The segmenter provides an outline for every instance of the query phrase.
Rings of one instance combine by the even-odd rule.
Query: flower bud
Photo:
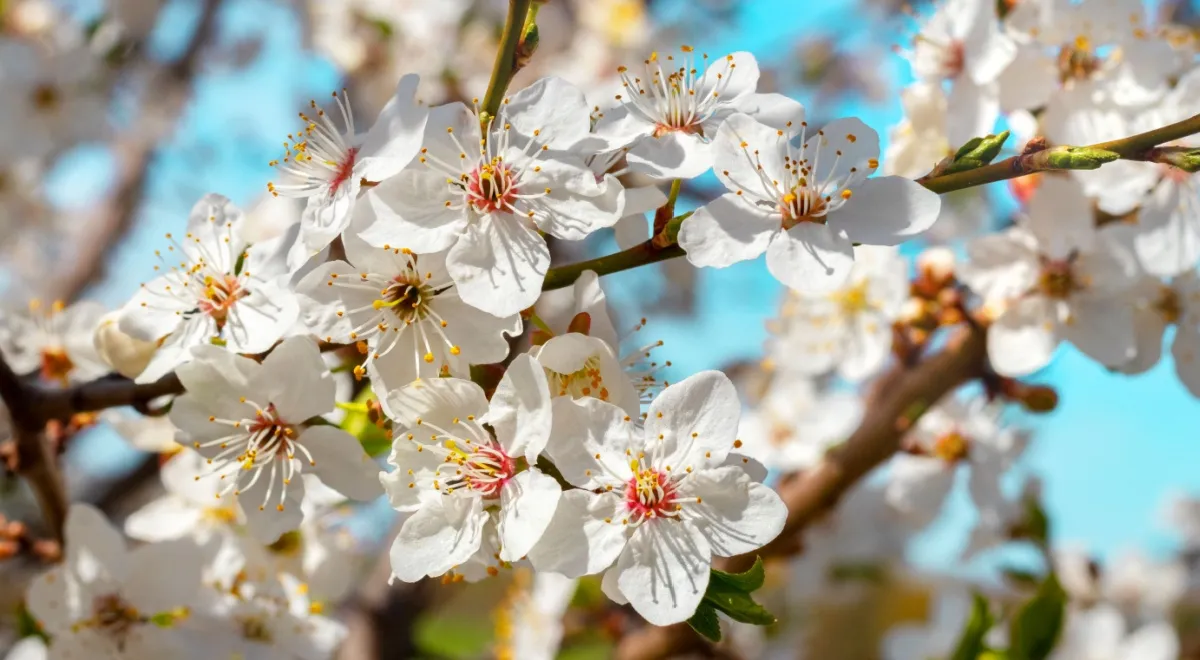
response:
[[[922,279],[927,281],[938,289],[942,288],[955,277],[956,257],[950,249],[943,247],[933,247],[922,252],[917,260],[918,270]]]
[[[101,319],[96,328],[93,339],[94,346],[103,361],[123,376],[134,379],[144,370],[157,349],[156,343],[136,339],[122,332],[118,326],[118,312],[110,312]]]

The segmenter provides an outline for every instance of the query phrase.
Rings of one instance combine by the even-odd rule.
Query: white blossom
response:
[[[47,305],[36,299],[30,302],[27,314],[7,313],[0,316],[0,347],[11,367],[19,374],[36,373],[41,383],[63,387],[93,380],[108,372],[108,367],[101,359],[93,345],[92,335],[105,311],[102,305],[94,302],[81,302],[68,306],[59,300]]]
[[[1000,479],[1024,450],[1027,440],[1026,433],[1005,426],[998,418],[999,410],[988,406],[981,397],[965,401],[952,397],[941,402],[923,415],[902,443],[905,451],[893,458],[892,469],[886,493],[888,502],[904,515],[921,525],[927,524],[937,516],[954,483],[959,465],[969,465],[968,489],[972,498],[981,509],[990,509],[1002,501]]]
[[[333,119],[312,100],[310,104],[312,116],[302,112],[299,116],[305,125],[295,133],[289,134],[284,157],[270,164],[279,168],[284,177],[281,183],[269,183],[268,188],[271,194],[307,198],[308,202],[301,219],[300,240],[306,250],[305,258],[321,251],[347,227],[352,217],[356,201],[364,184],[376,184],[398,174],[417,153],[429,114],[428,110],[415,100],[418,76],[407,75],[399,79],[395,93],[368,131],[357,133],[348,98],[333,92],[343,128],[339,129]]]
[[[529,571],[523,571],[516,574],[513,584],[496,614],[496,657],[529,660],[552,660],[558,656],[563,635],[563,617],[577,588],[578,581],[553,573],[541,573],[531,576]]]
[[[857,382],[879,373],[892,353],[893,326],[909,297],[908,264],[894,248],[861,245],[854,249],[855,261],[843,286],[826,293],[790,290],[783,304],[776,334],[769,344],[768,351],[776,368],[782,371],[811,376],[835,370],[846,379]]]
[[[714,169],[729,192],[698,210],[682,224],[678,239],[693,266],[723,267],[767,253],[767,269],[783,284],[798,291],[827,292],[843,285],[854,262],[853,244],[896,245],[924,231],[936,220],[940,206],[939,197],[911,180],[892,176],[867,178],[878,166],[878,134],[857,119],[839,119],[810,135],[802,113],[794,116],[787,130],[771,128],[744,115],[733,115],[719,128],[713,145]],[[790,141],[798,133],[802,146],[798,150]]]
[[[666,388],[651,404],[643,430],[620,408],[592,397],[554,401],[554,431],[547,452],[566,480],[579,488],[565,492],[549,528],[529,557],[536,569],[574,577],[597,573],[616,563],[604,577],[604,592],[617,602],[629,602],[649,622],[660,626],[689,619],[706,592],[712,555],[731,556],[756,550],[780,533],[787,510],[775,492],[752,479],[737,460],[727,463],[737,430],[739,404],[732,384],[722,373],[701,372]]]
[[[130,551],[120,534],[97,509],[85,504],[74,504],[68,513],[65,535],[65,562],[31,582],[26,604],[45,632],[53,637],[51,652],[55,658],[83,660],[87,658],[127,658],[143,660],[165,657],[177,657],[186,650],[174,625],[167,625],[178,617],[186,617],[191,607],[197,605],[203,556],[195,543],[181,540],[145,545]]]
[[[624,66],[617,69],[623,84],[622,93],[615,96],[616,106],[603,112],[596,123],[596,134],[605,139],[610,147],[628,147],[627,159],[631,169],[659,178],[694,178],[714,166],[714,138],[720,125],[730,116],[738,112],[749,114],[772,126],[792,120],[800,104],[779,94],[759,94],[755,92],[759,77],[758,61],[750,53],[736,52],[709,63],[708,54],[702,54],[698,63],[692,47],[682,46],[678,61],[674,54],[660,58],[656,51],[646,60],[644,77],[633,74]]]
[[[1107,366],[1121,366],[1135,355],[1133,310],[1124,297],[1136,283],[1137,265],[1131,253],[1121,248],[1111,232],[1096,229],[1090,203],[1074,181],[1047,176],[1031,202],[1028,213],[1016,226],[1001,233],[974,238],[968,246],[969,260],[959,268],[959,278],[977,293],[996,314],[987,338],[989,359],[998,373],[1008,376],[1026,375],[1047,365],[1059,343],[1065,338],[1092,358]]]
[[[206,470],[223,478],[222,498],[232,494],[241,505],[251,535],[266,544],[298,526],[302,518],[300,503],[305,491],[304,482],[296,478],[303,473],[314,474],[330,487],[350,498],[369,501],[381,492],[374,478],[377,468],[353,436],[337,428],[320,423],[305,426],[306,421],[334,410],[334,383],[313,340],[297,336],[283,341],[260,363],[211,345],[194,348],[194,359],[176,372],[188,393],[174,400],[169,419],[180,429],[176,440],[212,460]]]
[[[160,478],[165,491],[163,496],[148,503],[133,513],[125,520],[124,529],[130,537],[144,541],[153,542],[189,537],[203,543],[214,535],[230,533],[235,525],[245,520],[235,499],[219,497],[224,485],[221,475],[214,473],[196,479],[207,467],[206,459],[194,450],[184,449],[167,461],[160,470]]]
[[[505,100],[497,117],[487,119],[486,134],[481,133],[479,113],[458,102],[432,109],[420,156],[407,170],[368,192],[361,235],[368,243],[388,249],[408,249],[419,254],[448,250],[445,266],[464,302],[497,316],[508,316],[535,304],[550,262],[549,250],[540,231],[560,239],[580,240],[600,228],[612,226],[621,216],[625,198],[618,182],[610,176],[599,183],[581,158],[566,152],[588,134],[590,120],[581,92],[558,78],[545,78]]]
[[[358,344],[365,347],[363,364],[355,368],[356,377],[369,375],[374,386],[381,391],[397,389],[421,377],[445,375],[469,377],[469,365],[501,362],[510,350],[506,337],[520,334],[522,323],[517,313],[500,318],[465,304],[447,273],[444,253],[417,255],[398,249],[373,248],[349,233],[343,239],[347,261],[334,260],[320,265],[297,285],[303,308],[302,316],[311,330],[327,342]]]
[[[1002,30],[996,15],[996,4],[990,0],[950,0],[938,5],[937,10],[922,26],[920,33],[915,37],[912,51],[907,54],[915,73],[920,79],[937,82],[949,80],[950,91],[946,99],[946,133],[952,146],[961,145],[973,137],[990,133],[999,115],[1000,110],[998,77],[1016,55],[1016,46]]]
[[[860,422],[863,412],[863,403],[857,395],[849,392],[822,391],[809,379],[779,375],[773,380],[767,393],[757,405],[742,416],[738,432],[743,453],[760,461],[768,468],[789,472],[811,468],[823,457],[826,451],[847,439]]]
[[[557,482],[534,466],[551,433],[550,395],[543,370],[529,355],[521,355],[508,367],[490,402],[475,382],[452,378],[420,380],[389,394],[389,406],[395,416],[394,443],[388,462],[397,469],[379,475],[394,509],[414,512],[402,526],[391,548],[393,575],[408,582],[458,571],[470,580],[485,576],[482,570],[471,574],[460,568],[479,552],[489,536],[495,533],[495,550],[480,555],[492,575],[498,570],[491,561],[511,563],[525,556],[545,531],[562,493]],[[523,459],[529,467],[521,471],[518,463]]]
[[[192,347],[210,345],[213,340],[221,340],[230,351],[242,353],[259,353],[267,350],[291,328],[298,315],[298,305],[294,296],[278,278],[268,276],[275,264],[261,263],[240,236],[244,215],[229,199],[209,193],[192,208],[182,245],[168,234],[172,242],[165,256],[160,255],[162,275],[153,281],[143,284],[136,295],[124,306],[118,328],[138,340],[161,343],[154,357],[138,377],[138,382],[151,382],[190,359]]]
[[[1111,606],[1101,605],[1088,610],[1077,610],[1070,613],[1059,642],[1050,656],[1052,660],[1172,660],[1178,657],[1180,643],[1174,627],[1166,621],[1153,622],[1131,631],[1120,612]]]

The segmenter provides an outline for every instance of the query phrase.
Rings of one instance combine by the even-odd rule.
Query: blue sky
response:
[[[1037,380],[1060,387],[1061,406],[1054,414],[1031,420],[1039,433],[1023,467],[1045,476],[1045,498],[1059,538],[1107,555],[1135,545],[1159,554],[1170,551],[1175,541],[1156,521],[1162,498],[1171,491],[1200,492],[1200,442],[1192,428],[1200,406],[1176,381],[1169,359],[1147,374],[1134,378],[1110,374],[1069,348]],[[235,3],[221,18],[229,37],[247,33],[265,34],[264,55],[250,70],[208,75],[197,90],[196,102],[152,182],[151,199],[130,239],[118,249],[110,278],[93,295],[109,305],[119,305],[151,271],[151,257],[164,232],[179,228],[194,200],[205,191],[217,191],[247,205],[260,194],[270,173],[267,163],[291,128],[295,110],[309,97],[322,97],[339,84],[336,71],[327,63],[295,48],[300,36],[286,9],[264,0]],[[724,269],[700,271],[696,317],[651,316],[651,335],[667,341],[661,357],[675,363],[670,379],[760,355],[766,319],[773,315],[781,290],[760,261]],[[791,55],[796,38],[836,30],[841,48],[883,47],[900,42],[910,26],[898,25],[893,34],[866,34],[845,2],[814,3],[802,14],[790,0],[751,0],[714,43],[689,42],[712,53],[749,49],[765,61]],[[944,518],[917,543],[913,557],[922,564],[942,567],[958,553],[973,515],[964,496],[952,499]],[[58,174],[60,198],[68,202],[86,195],[89,171],[94,185],[103,185],[104,152],[83,151],[74,166]],[[155,37],[157,52],[172,53],[195,18],[194,3],[177,0],[173,19]],[[855,114],[877,128],[886,141],[887,128],[901,116],[898,101],[875,107],[853,106],[821,109],[820,115]],[[75,460],[116,469],[131,457],[111,437],[83,445]],[[618,274],[604,279],[613,299],[619,302],[653,285],[642,272]],[[897,84],[908,76],[903,61],[892,55],[885,63],[885,76]]]

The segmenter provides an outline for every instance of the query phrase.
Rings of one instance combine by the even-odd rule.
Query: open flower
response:
[[[159,255],[166,273],[144,285],[122,310],[118,329],[137,339],[160,343],[158,350],[138,378],[138,382],[151,382],[192,358],[191,349],[220,340],[231,352],[258,353],[269,349],[294,323],[298,314],[298,305],[293,294],[277,280],[265,278],[257,269],[269,265],[259,263],[241,236],[244,215],[231,201],[221,195],[207,194],[192,208],[182,245],[173,239],[165,257]]]
[[[365,355],[364,364],[354,369],[357,377],[368,375],[379,391],[397,389],[419,378],[446,375],[468,377],[470,364],[488,364],[502,361],[510,349],[505,337],[520,334],[522,323],[517,314],[499,318],[463,303],[445,268],[445,253],[417,255],[396,248],[384,249],[370,246],[348,232],[343,241],[347,261],[333,261],[321,265],[296,286],[302,296],[303,318],[314,333],[328,342],[358,343]]]
[[[129,552],[124,539],[99,511],[87,504],[73,504],[67,516],[65,534],[66,561],[31,582],[26,603],[44,631],[53,637],[51,651],[54,658],[82,660],[86,658],[154,658],[183,656],[185,648],[173,621],[188,614],[198,601],[204,554],[194,542],[182,540],[145,545]]]
[[[124,528],[130,537],[144,541],[155,542],[190,536],[203,543],[214,535],[230,533],[235,525],[244,520],[241,510],[234,498],[221,498],[220,494],[224,487],[224,481],[219,474],[213,473],[197,479],[207,466],[206,459],[194,450],[183,449],[161,466],[160,476],[165,492],[163,496],[150,502],[131,514],[125,521]]]
[[[599,182],[581,158],[566,152],[588,134],[590,121],[582,93],[558,78],[545,78],[504,101],[497,117],[487,119],[485,132],[481,132],[479,113],[458,102],[432,109],[419,159],[401,173],[368,193],[361,235],[368,243],[388,249],[406,249],[422,254],[447,250],[446,267],[465,303],[504,318],[532,305],[540,293],[550,259],[548,246],[540,231],[565,240],[581,240],[597,229],[612,226],[622,215],[624,192],[615,180]]]
[[[300,503],[305,491],[301,473],[314,474],[329,486],[351,499],[368,500],[381,493],[374,476],[378,469],[353,436],[335,427],[321,424],[305,426],[307,420],[333,411],[335,403],[334,383],[313,340],[294,336],[279,345],[260,363],[210,345],[194,348],[195,359],[176,372],[188,392],[174,401],[169,418],[180,429],[176,441],[194,448],[208,460],[208,472],[221,475],[224,485],[218,496],[234,495],[240,503],[250,533],[262,543],[273,543],[282,533],[295,529],[303,518]]]
[[[285,177],[281,183],[268,183],[271,194],[309,199],[301,220],[300,240],[308,258],[322,250],[348,226],[356,200],[364,184],[375,184],[398,174],[418,152],[429,111],[415,100],[419,77],[411,73],[400,78],[394,95],[384,107],[373,126],[365,133],[357,133],[348,99],[333,93],[343,127],[339,129],[333,119],[312,100],[310,104],[312,115],[301,112],[299,117],[306,124],[294,134],[289,134],[284,158],[271,162]]]
[[[542,368],[529,355],[521,355],[508,367],[490,402],[477,384],[457,378],[439,378],[417,381],[389,395],[389,406],[395,415],[394,442],[388,462],[398,469],[379,476],[394,508],[415,513],[405,521],[391,547],[393,575],[406,582],[457,572],[472,580],[498,571],[494,563],[519,561],[541,537],[555,511],[561,491],[556,481],[533,466],[551,434],[550,396]],[[488,571],[455,570],[480,554]],[[485,556],[479,550],[493,533],[498,547]]]
[[[911,180],[894,176],[867,178],[878,166],[878,134],[857,119],[839,119],[810,135],[802,113],[794,117],[788,130],[771,128],[744,115],[732,115],[717,132],[714,148],[714,169],[729,192],[700,209],[682,223],[678,239],[690,262],[696,266],[723,267],[767,253],[767,269],[782,283],[797,291],[828,292],[843,285],[854,262],[853,244],[895,245],[927,229],[938,218],[940,197]],[[797,131],[803,144],[798,150],[790,141]]]
[[[1142,373],[1153,367],[1161,360],[1167,327],[1176,326],[1171,348],[1175,370],[1180,380],[1193,395],[1200,396],[1200,277],[1192,271],[1165,282],[1150,276],[1141,277],[1131,291],[1136,343],[1136,354],[1130,361],[1116,366],[1121,372],[1134,374]]]
[[[961,145],[973,137],[990,133],[999,115],[999,86],[996,79],[1016,55],[1016,45],[1003,32],[996,14],[996,4],[990,0],[950,0],[940,4],[915,38],[912,51],[907,53],[915,74],[923,80],[937,82],[950,81],[950,92],[946,99],[946,130],[951,145]]]
[[[781,370],[810,376],[822,374],[836,369],[841,376],[852,381],[860,381],[877,373],[885,364],[890,355],[893,342],[893,325],[909,295],[907,263],[893,247],[861,246],[854,250],[856,259],[844,285],[828,293],[790,292],[782,307],[778,332],[769,346],[773,361]]]
[[[894,457],[891,476],[886,492],[888,502],[911,520],[923,525],[933,520],[940,512],[943,503],[953,485],[959,465],[970,465],[969,489],[973,499],[982,510],[990,510],[1001,502],[1000,478],[1023,451],[1027,443],[1027,436],[1018,430],[1003,426],[998,418],[999,411],[980,398],[964,401],[951,397],[924,414],[903,442],[904,452]]]
[[[1005,232],[978,237],[968,245],[969,260],[959,268],[960,279],[983,298],[996,317],[987,335],[990,364],[1003,376],[1023,376],[1046,366],[1063,338],[1103,365],[1117,367],[1129,361],[1136,354],[1132,307],[1124,296],[1136,284],[1137,264],[1131,253],[1121,248],[1111,230],[1097,231],[1090,202],[1076,183],[1066,178],[1046,177],[1030,203],[1027,216]]]
[[[92,302],[82,302],[67,306],[60,300],[47,305],[38,300],[32,300],[27,314],[7,313],[0,316],[0,346],[11,367],[19,374],[36,373],[41,383],[61,387],[93,380],[110,371],[93,346],[92,335],[105,311],[102,305]]]
[[[710,64],[708,54],[702,54],[698,62],[692,47],[682,46],[678,61],[673,54],[661,59],[656,51],[646,60],[644,77],[632,74],[623,66],[618,69],[625,89],[615,98],[619,105],[605,111],[596,123],[596,135],[606,140],[610,147],[628,147],[627,159],[631,169],[659,178],[694,178],[714,166],[713,140],[719,126],[730,116],[738,112],[749,114],[772,126],[790,121],[800,107],[797,102],[778,94],[759,94],[755,92],[760,77],[757,62],[751,53],[737,52],[717,59]]]
[[[665,625],[686,620],[694,613],[706,590],[712,556],[732,556],[757,549],[780,533],[787,509],[774,491],[755,481],[739,463],[727,464],[736,436],[740,407],[732,383],[721,373],[707,370],[667,387],[651,405],[643,429],[620,408],[592,397],[555,400],[553,440],[546,450],[567,481],[579,488],[564,493],[555,517],[529,558],[537,569],[576,577],[600,572],[617,562],[604,578],[609,596],[629,603],[652,624]]]

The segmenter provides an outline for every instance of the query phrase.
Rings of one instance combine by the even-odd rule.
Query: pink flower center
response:
[[[329,196],[332,198],[343,184],[351,178],[356,161],[358,151],[358,147],[352,147],[347,149],[344,157],[337,165],[334,175],[329,184]]]
[[[249,292],[243,288],[239,276],[227,274],[220,279],[211,276],[206,278],[203,299],[199,301],[198,306],[201,312],[212,317],[219,329],[223,328],[230,311],[238,300],[246,296]]]
[[[514,203],[517,199],[518,189],[515,185],[516,176],[511,167],[497,158],[489,164],[483,164],[470,172],[467,188],[470,204],[481,213],[489,213],[497,211],[512,212]]]
[[[821,195],[819,191],[805,185],[806,186],[798,186],[784,195],[780,200],[780,205],[783,218],[782,223],[783,229],[787,230],[803,222],[825,223],[825,217],[829,210],[828,200]]]
[[[958,76],[963,72],[965,65],[965,49],[962,41],[954,41],[944,49],[942,64],[943,71],[946,78],[954,78]]]
[[[1059,299],[1066,299],[1075,291],[1083,288],[1083,282],[1078,281],[1072,271],[1072,258],[1063,260],[1048,260],[1043,263],[1041,272],[1038,281],[1038,289],[1047,297]]]
[[[635,466],[635,474],[626,485],[625,496],[627,509],[640,520],[673,516],[680,507],[676,501],[676,486],[665,472],[650,468],[638,470]]]
[[[491,443],[483,446],[475,445],[469,453],[455,446],[451,447],[452,453],[446,459],[447,463],[456,464],[455,477],[446,484],[452,489],[464,486],[482,494],[484,498],[497,498],[503,486],[514,476],[516,467],[515,462],[498,444]]]

